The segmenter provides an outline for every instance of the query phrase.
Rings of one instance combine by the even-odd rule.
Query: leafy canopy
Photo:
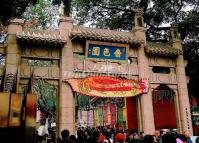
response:
[[[165,1],[159,0],[108,0],[110,1],[104,0],[73,0],[72,5],[76,13],[75,20],[76,18],[79,24],[83,24],[89,21],[92,25],[96,25],[98,27],[108,28],[112,29],[116,29],[131,30],[132,27],[133,17],[135,9],[143,9],[144,14],[144,18],[147,25],[152,27],[154,28],[164,23],[165,23],[181,21],[185,13],[182,9],[186,7],[188,3],[189,4],[192,5],[196,4],[192,1],[186,0],[163,0]]]
[[[51,1],[43,0],[38,0],[36,4],[30,4],[26,9],[22,16],[22,18],[26,20],[27,21],[25,25],[26,26],[30,28],[45,29],[56,29],[58,27],[58,23],[59,7],[58,5],[52,5]]]
[[[4,24],[2,25],[7,25],[9,22],[9,20],[14,18],[17,17],[21,16],[22,14],[25,10],[29,3],[33,4],[37,2],[37,0],[1,0],[0,15],[0,23]]]

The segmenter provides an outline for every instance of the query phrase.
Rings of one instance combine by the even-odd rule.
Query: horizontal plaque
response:
[[[90,41],[88,40],[86,44],[86,58],[98,60],[103,60],[120,61],[127,61],[127,56],[129,49],[129,45],[127,44],[112,43],[108,42]]]

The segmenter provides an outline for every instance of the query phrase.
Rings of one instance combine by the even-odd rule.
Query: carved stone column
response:
[[[59,24],[59,28],[60,36],[66,38],[67,40],[67,42],[62,49],[61,55],[60,74],[61,75],[60,80],[59,108],[59,121],[58,125],[59,135],[63,129],[68,129],[72,135],[75,131],[75,111],[74,96],[71,87],[66,83],[62,81],[67,78],[67,73],[72,72],[73,72],[73,56],[72,43],[70,38],[69,37],[70,31],[72,30],[73,26],[73,19],[69,17],[61,17],[60,20]]]
[[[141,95],[140,98],[141,107],[143,124],[143,130],[146,134],[150,134],[154,133],[155,128],[154,121],[153,107],[152,98],[152,92],[150,88],[148,91],[148,93],[144,94]],[[144,52],[144,46],[141,46],[138,51],[139,67],[139,78],[142,79],[149,79],[150,73],[148,65],[148,60]]]
[[[139,75],[139,79],[149,79],[150,73],[148,63],[148,59],[146,55],[145,56],[144,48],[146,45],[146,37],[145,33],[147,29],[144,26],[142,14],[142,11],[138,11],[135,15],[134,20],[135,24],[133,29],[132,30],[132,31],[138,39],[143,41],[138,49],[138,65]],[[139,111],[138,113],[142,116],[140,120],[139,118],[139,124],[143,124],[142,125],[138,125],[138,127],[143,128],[138,130],[143,131],[147,134],[152,134],[154,131],[155,130],[154,121],[153,109],[152,100],[151,90],[149,90],[148,93],[144,94],[136,98],[141,98],[137,101],[139,101],[140,107],[138,107]]]
[[[191,119],[190,106],[189,98],[188,93],[186,77],[185,72],[185,65],[183,55],[178,55],[178,56],[176,60],[176,73],[177,77],[178,91],[178,100],[180,109],[181,117],[181,121],[182,131],[188,130],[191,134],[193,134],[192,123]],[[173,47],[177,49],[181,49],[182,51],[182,46],[181,41],[179,38],[179,37],[177,29],[177,24],[175,23],[171,25],[171,35]]]
[[[6,49],[6,68],[5,91],[9,91],[9,84],[7,79],[10,78],[14,78],[11,80],[15,80],[13,79],[17,77],[16,76],[18,69],[18,68],[20,57],[19,53],[20,55],[19,45],[17,44],[16,33],[17,33],[22,31],[22,27],[24,23],[24,20],[18,19],[13,19],[8,27],[8,45]],[[14,77],[11,77],[12,76]]]

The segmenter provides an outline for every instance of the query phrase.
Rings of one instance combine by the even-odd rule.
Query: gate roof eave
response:
[[[64,45],[66,43],[67,39],[68,38],[60,36],[59,32],[58,31],[54,31],[38,30],[25,30],[21,32],[16,34],[17,40],[23,43],[24,42],[29,42],[39,44],[47,44],[60,45]]]

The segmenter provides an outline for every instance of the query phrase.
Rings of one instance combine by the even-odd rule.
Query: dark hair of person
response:
[[[144,134],[143,130],[142,132],[141,130],[140,135]]]
[[[70,135],[69,138],[70,141],[72,141],[76,142],[76,136],[74,135]]]
[[[77,132],[77,137],[80,138],[84,138],[84,131],[80,129],[78,129]]]
[[[57,143],[61,143],[61,138],[59,137],[56,139]]]
[[[143,139],[143,143],[154,143],[154,137],[151,135],[145,135],[145,137]]]
[[[62,138],[68,138],[70,134],[69,130],[65,129],[63,130],[62,130],[61,134]]]
[[[174,135],[170,133],[167,133],[163,135],[162,138],[162,143],[176,143],[176,139]]]
[[[163,130],[160,130],[160,135],[161,135],[165,132]]]

